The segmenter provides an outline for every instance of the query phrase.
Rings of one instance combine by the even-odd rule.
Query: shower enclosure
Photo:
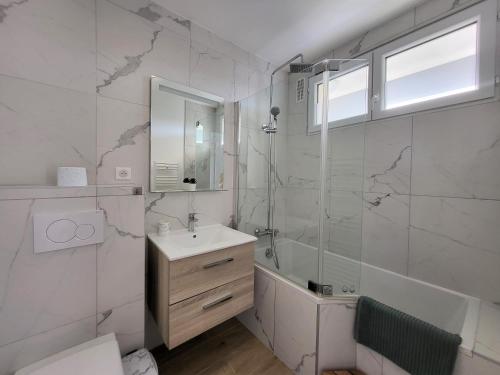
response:
[[[355,294],[359,288],[361,248],[364,134],[363,127],[355,125],[366,121],[368,86],[367,60],[325,60],[315,64],[304,64],[300,54],[285,63],[289,72],[279,71],[280,78],[273,77],[269,87],[239,102],[238,165],[238,204],[237,211],[238,229],[259,237],[255,259],[259,264],[304,287],[324,295]],[[352,85],[353,71],[362,76]],[[356,124],[346,126],[345,118],[355,119]]]

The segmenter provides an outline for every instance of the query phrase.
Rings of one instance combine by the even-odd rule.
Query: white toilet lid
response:
[[[64,351],[35,363],[16,372],[15,375],[65,375],[69,374],[74,375],[124,375],[119,348],[113,333],[87,342]]]

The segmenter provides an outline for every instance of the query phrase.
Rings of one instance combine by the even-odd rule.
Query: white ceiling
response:
[[[327,51],[414,6],[425,0],[155,0],[161,5],[182,17],[188,19],[246,50],[266,60],[276,64],[283,62],[299,52],[304,52],[307,61],[321,56]]]

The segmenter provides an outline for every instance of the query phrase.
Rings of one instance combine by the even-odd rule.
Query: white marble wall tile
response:
[[[188,211],[184,214],[186,215],[190,212],[196,212],[199,221],[195,225],[207,225],[219,223],[224,225],[228,225],[232,222],[233,206],[233,193],[232,189],[227,191],[213,192],[204,192],[188,193]]]
[[[376,45],[389,39],[396,35],[401,33],[413,27],[415,23],[415,11],[412,9],[386,22],[382,25],[371,30],[364,38],[360,39],[356,45],[350,50],[350,56],[357,55],[356,51],[359,45],[361,47],[359,51],[365,51],[372,48]]]
[[[325,370],[331,369],[356,368],[356,343],[353,337],[353,332],[356,303],[337,303],[335,304],[325,304],[319,306],[318,348],[318,369],[317,373],[320,374]]]
[[[50,0],[45,2],[21,1],[2,1],[0,16],[0,47],[2,54],[0,61],[0,73],[4,74],[89,93],[94,93],[96,72],[95,59],[96,48],[95,41],[95,2],[91,0]]]
[[[287,174],[286,186],[298,188],[314,188],[319,189],[319,185],[321,146],[321,138],[319,134],[311,135],[302,134],[304,135],[294,135],[286,137],[288,142],[286,151],[287,161]]]
[[[290,137],[290,135],[296,135],[307,136],[307,113],[298,113],[294,114],[288,113],[287,133]]]
[[[267,188],[267,175],[269,155],[268,154],[269,142],[268,135],[261,130],[256,130],[242,127],[240,130],[240,137],[239,160],[240,165],[239,172],[239,188],[247,188],[251,189],[262,188]]]
[[[249,57],[249,67],[251,72],[249,76],[249,95],[253,95],[269,87],[271,74],[274,68],[270,63],[263,60],[262,59],[250,54]]]
[[[97,246],[97,311],[101,313],[112,308],[143,298],[145,293],[145,282],[144,278],[145,266],[144,208],[144,196],[122,196],[120,197],[98,197],[97,202],[98,208],[104,210],[105,218],[105,241]]]
[[[205,45],[191,41],[189,86],[221,96],[225,99],[231,101],[234,99],[235,65],[235,61],[229,58],[215,50],[209,48]]]
[[[133,351],[144,347],[144,320],[145,309],[144,298],[134,302],[102,312],[97,315],[97,335],[99,336],[114,332],[115,333],[120,349],[122,356]]]
[[[96,316],[94,316],[36,335],[4,346],[0,346],[0,375],[11,375],[17,370],[28,365],[64,350],[92,339],[96,337]]]
[[[350,191],[362,191],[363,181],[363,166],[364,144],[364,124],[335,129],[329,132],[329,140],[330,154],[329,156],[331,185],[332,189]]]
[[[246,102],[247,120],[245,124],[241,125],[251,129],[260,130],[265,122],[267,124],[269,120],[269,87],[267,87],[250,95],[245,101]]]
[[[240,189],[238,193],[238,228],[246,233],[253,233],[256,228],[261,228],[267,224],[267,190],[263,189]]]
[[[409,117],[372,123],[366,126],[365,148],[364,187],[364,192],[374,192],[404,194],[410,194],[411,137],[412,133],[411,127],[412,119]]]
[[[360,344],[356,344],[356,368],[362,371],[367,375],[382,375],[382,366],[383,358],[380,354],[365,346]]]
[[[409,221],[410,199],[408,195],[365,193],[363,208],[363,228],[362,232],[363,236],[362,261],[366,263],[374,265],[405,275],[407,274],[408,252]]]
[[[150,87],[150,77],[154,75],[184,84],[188,84],[189,66],[189,38],[171,30],[160,23],[152,22],[147,12],[132,13],[105,0],[97,0],[97,67],[98,73],[96,90],[99,94],[139,104],[149,105]]]
[[[98,96],[97,102],[97,184],[116,184],[122,182],[115,179],[115,167],[132,167],[132,179],[126,182],[149,189],[149,140],[150,136],[149,107],[141,105],[133,104],[122,101]]]
[[[500,0],[499,0],[497,6],[497,24],[496,31],[497,29],[496,36],[496,56],[495,60],[496,64],[495,65],[496,67],[495,72],[496,70],[496,75],[500,75]],[[497,85],[496,92],[496,96],[498,99],[500,90]]]
[[[190,34],[191,25],[190,21],[182,18],[163,7],[150,0],[107,0],[111,3],[127,11],[128,12],[144,19],[162,26],[179,35],[187,38]]]
[[[211,49],[219,52],[229,58],[238,61],[236,62],[244,63],[248,64],[249,58],[249,53],[237,46],[233,43],[220,38],[215,34],[193,23],[191,26],[191,39],[195,42],[205,46]]]
[[[170,222],[171,229],[181,229],[187,227],[188,205],[188,193],[182,192],[176,193],[149,193],[146,195],[145,210],[145,220],[146,234],[157,231],[157,226],[160,221],[165,221]]]
[[[247,62],[235,61],[235,82],[234,101],[238,101],[243,100],[249,96],[249,81],[250,69]]]
[[[316,335],[317,307],[315,303],[302,295],[303,293],[294,288],[291,288],[281,281],[277,281],[276,285],[275,326],[275,332],[274,351],[276,356],[296,374],[307,375],[314,375],[316,371]]]
[[[491,301],[500,301],[500,293],[498,287],[500,280],[500,251],[498,247],[500,240],[500,233],[498,229],[498,219],[500,215],[500,202],[484,200],[452,198],[420,197],[411,197],[409,276],[467,294]]]
[[[0,228],[2,228],[3,238],[0,254],[0,334],[0,346],[95,315],[96,307],[95,291],[96,287],[96,246],[93,245],[34,255],[33,250],[33,228],[32,215],[38,213],[95,209],[95,198],[67,198],[61,199],[17,200],[0,202]]]
[[[92,95],[40,84],[21,79],[0,76],[0,120],[2,124],[0,131],[0,183],[11,185],[29,184],[34,185],[56,185],[56,167],[61,166],[73,166],[86,167],[89,184],[95,184],[96,144],[95,99]]]
[[[425,22],[445,13],[454,9],[470,1],[471,0],[435,0],[431,1],[427,1],[423,3],[415,8],[415,24],[418,25],[423,22]]]
[[[371,49],[380,43],[385,41],[394,36],[414,26],[414,10],[412,9],[397,17],[392,19],[380,26],[376,27],[351,41],[334,49],[334,58],[347,58],[357,56]]]
[[[414,116],[413,170],[412,175],[412,193],[417,195],[450,196],[459,197],[500,199],[500,174],[492,173],[500,163],[500,128],[497,123],[500,116],[500,107],[497,102],[483,104]]]
[[[329,251],[356,260],[361,260],[362,237],[363,194],[358,192],[338,191],[334,191],[330,193],[330,207],[327,220],[327,227],[329,230],[329,238],[328,247]]]
[[[263,344],[271,350],[274,348],[274,343],[275,307],[275,303],[276,284],[274,279],[269,277],[263,272],[256,268],[255,271],[254,298],[254,307],[239,315],[238,318]]]
[[[313,246],[318,246],[319,204],[319,190],[315,189],[285,188],[285,209],[286,217],[285,230],[284,235],[288,238]]]

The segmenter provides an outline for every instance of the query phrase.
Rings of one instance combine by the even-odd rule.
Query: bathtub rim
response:
[[[378,268],[385,272],[390,272],[404,278],[409,279],[433,288],[437,288],[444,292],[450,293],[461,297],[467,300],[467,310],[461,332],[462,342],[459,347],[459,351],[469,357],[472,357],[474,353],[474,347],[479,320],[480,304],[480,299],[473,297],[432,284],[417,279],[413,279],[372,265],[362,264],[371,267]],[[354,294],[327,296],[320,296],[266,267],[254,260],[254,267],[258,270],[296,290],[298,292],[317,305],[340,304],[351,304],[356,303],[360,295]]]

